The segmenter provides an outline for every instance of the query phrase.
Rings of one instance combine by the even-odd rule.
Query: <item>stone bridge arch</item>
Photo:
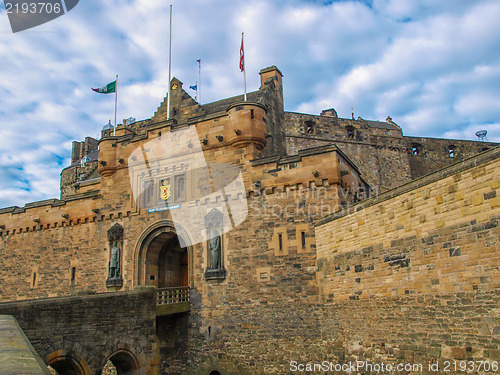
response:
[[[157,342],[156,329],[156,291],[152,288],[141,288],[132,291],[108,293],[15,302],[0,304],[0,314],[14,316],[35,350],[43,360],[61,375],[89,375],[100,374],[108,359],[115,365],[119,374],[136,375],[157,372],[159,360],[159,348],[151,343]]]
[[[106,358],[106,362],[111,361],[115,367],[118,375],[138,375],[139,373],[140,365],[138,360],[134,354],[130,351],[126,349],[119,349],[115,351],[110,355]]]
[[[90,375],[91,371],[85,359],[79,354],[73,351],[60,350],[56,350],[49,354],[44,358],[45,363],[56,371],[57,371],[58,375]]]

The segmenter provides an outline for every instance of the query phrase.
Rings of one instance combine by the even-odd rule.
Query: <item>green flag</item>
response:
[[[106,94],[111,93],[115,93],[116,89],[116,80],[100,88],[94,89],[96,88],[92,88],[93,91],[100,93]]]

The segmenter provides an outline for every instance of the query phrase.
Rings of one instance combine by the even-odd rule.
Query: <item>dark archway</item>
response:
[[[116,369],[117,375],[135,375],[139,374],[139,370],[140,366],[135,356],[129,351],[124,349],[120,349],[113,353],[108,359],[108,360],[112,362]]]
[[[83,365],[74,358],[68,355],[62,355],[54,358],[49,361],[47,365],[51,367],[56,371],[58,375],[87,375],[90,373],[85,370],[85,364]]]
[[[177,236],[175,235],[168,239],[158,239],[164,242],[158,255],[158,288],[174,287],[183,286],[188,286],[188,265],[187,248],[181,248]],[[156,260],[152,259],[153,263]]]
[[[151,285],[159,288],[188,286],[191,279],[189,266],[190,262],[190,247],[182,248],[180,244],[185,242],[179,236],[171,222],[166,220],[154,224],[145,231],[140,237],[136,247],[136,285]]]

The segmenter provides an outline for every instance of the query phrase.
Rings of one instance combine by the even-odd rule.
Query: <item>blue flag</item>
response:
[[[196,92],[197,88],[197,84],[190,86],[190,89],[195,90]]]

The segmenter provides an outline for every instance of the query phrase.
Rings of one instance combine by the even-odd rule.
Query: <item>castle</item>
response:
[[[349,361],[423,367],[423,373],[433,373],[429,366],[470,359],[492,362],[500,359],[500,318],[498,312],[500,296],[500,150],[495,143],[404,136],[401,128],[388,117],[386,121],[339,118],[333,108],[314,115],[283,111],[282,73],[274,66],[260,70],[261,86],[245,100],[240,96],[201,105],[188,95],[176,77],[171,82],[170,117],[165,98],[151,120],[125,121],[115,129],[105,126],[98,141],[89,137],[73,144],[72,164],[61,172],[61,198],[0,209],[1,270],[0,313],[15,315],[42,359],[61,373],[99,374],[108,358],[125,373],[206,374],[268,374],[328,372]],[[153,315],[148,340],[138,338],[130,343],[87,357],[78,339],[61,335],[61,348],[43,346],[36,333],[19,304],[39,303],[35,300],[63,301],[65,297],[113,298],[114,310],[133,309],[138,302]],[[71,302],[98,315],[99,304],[82,299]],[[139,355],[134,343],[142,340],[144,349]]]

